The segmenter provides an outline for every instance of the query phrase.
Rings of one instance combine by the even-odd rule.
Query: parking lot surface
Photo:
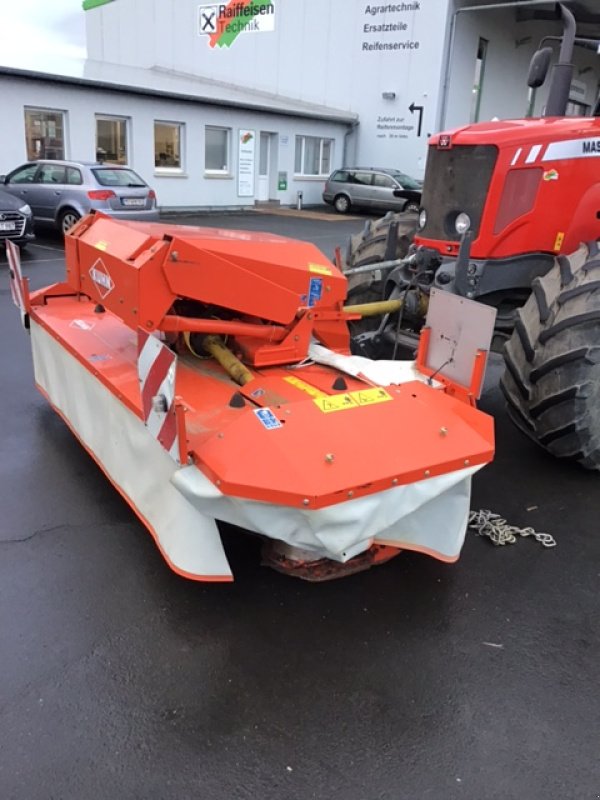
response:
[[[3,407],[0,453],[0,800],[103,800],[209,798],[213,800],[331,800],[455,800],[580,800],[600,797],[600,717],[598,616],[600,477],[551,459],[520,435],[507,420],[497,382],[500,366],[494,358],[481,406],[496,418],[497,458],[474,478],[472,508],[491,508],[518,526],[530,525],[554,535],[559,545],[547,550],[529,538],[501,549],[469,532],[460,562],[449,566],[417,554],[403,554],[386,565],[340,581],[310,585],[260,567],[258,541],[224,525],[224,539],[236,580],[232,585],[201,585],[179,578],[167,568],[147,531],[34,387],[28,339],[11,304],[4,254],[0,258],[0,357]],[[364,222],[246,214],[197,218],[204,225],[267,230],[313,241],[328,255]],[[61,278],[64,265],[60,239],[41,236],[22,258],[34,288]]]

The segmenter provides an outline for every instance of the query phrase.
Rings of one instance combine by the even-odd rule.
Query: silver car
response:
[[[344,168],[334,171],[327,181],[322,196],[325,203],[332,204],[338,213],[348,213],[353,206],[357,208],[372,209],[378,212],[390,210],[401,212],[419,210],[421,199],[422,182],[394,169],[356,167],[358,168]]]
[[[54,224],[63,233],[67,231],[83,216],[95,209],[115,218],[154,221],[159,219],[155,193],[138,174],[128,167],[108,164],[53,160],[29,162],[0,177],[0,187],[30,205],[36,222]]]

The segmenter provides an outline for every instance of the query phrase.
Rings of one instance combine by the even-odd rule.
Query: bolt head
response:
[[[327,453],[325,456],[325,461],[328,463],[333,463],[335,457],[333,453]]]
[[[439,431],[439,432],[441,436],[445,436],[448,434],[448,430],[447,427],[443,426],[442,426]]]

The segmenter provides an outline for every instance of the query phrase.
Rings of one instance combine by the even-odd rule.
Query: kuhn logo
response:
[[[256,33],[273,31],[275,27],[275,8],[273,2],[263,2],[259,0],[231,0],[226,4],[198,6],[198,12],[199,34],[209,36],[209,45],[212,49],[216,46],[221,48],[230,47],[241,33]]]
[[[101,298],[105,299],[114,288],[114,283],[106,267],[100,258],[98,259],[90,269],[89,274],[98,291]]]

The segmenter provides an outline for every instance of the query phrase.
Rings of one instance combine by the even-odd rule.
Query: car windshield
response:
[[[138,187],[146,187],[145,183],[134,171],[126,169],[96,168],[91,170],[99,184],[103,186]]]
[[[401,173],[396,173],[392,176],[403,186],[404,189],[413,190],[419,190],[422,188],[422,184],[415,179],[405,174]]]

